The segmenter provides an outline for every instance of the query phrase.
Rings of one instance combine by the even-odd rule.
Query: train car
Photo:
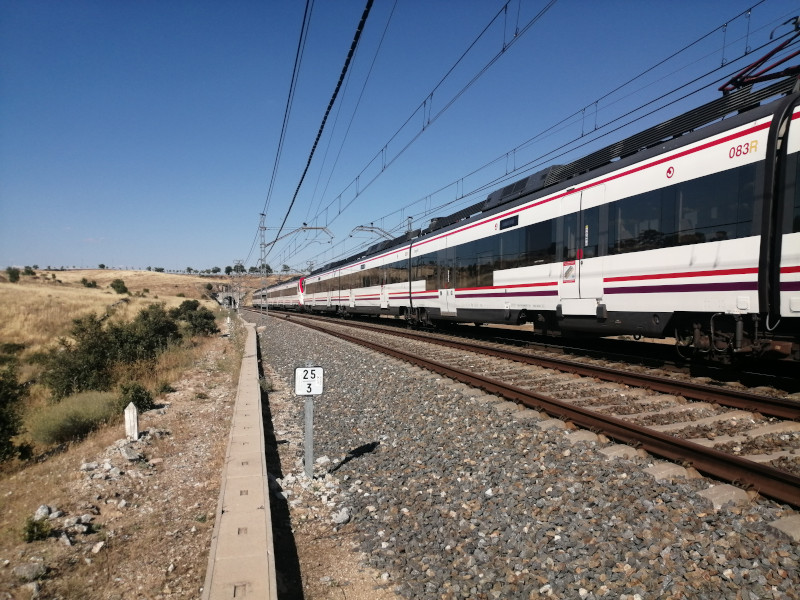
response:
[[[304,304],[303,293],[303,278],[295,278],[289,281],[282,282],[254,292],[253,297],[253,307],[259,309],[302,310]]]
[[[800,360],[800,188],[796,185],[800,168],[800,99],[794,77],[755,91],[743,89],[566,165],[555,165],[493,192],[483,201],[442,219],[435,219],[426,230],[375,245],[364,253],[318,270],[307,277],[307,310],[400,316],[419,326],[441,321],[530,324],[541,333],[607,336],[625,334],[676,339],[679,346],[725,361],[736,355],[777,356]]]

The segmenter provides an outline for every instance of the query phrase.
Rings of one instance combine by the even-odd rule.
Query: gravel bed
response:
[[[790,508],[760,498],[745,506],[716,511],[696,493],[710,484],[702,479],[657,482],[642,470],[654,462],[649,456],[610,461],[598,452],[603,442],[570,442],[562,429],[541,429],[531,414],[412,367],[288,322],[270,318],[262,335],[262,358],[287,382],[293,381],[295,368],[312,364],[325,367],[325,393],[315,400],[314,456],[331,458],[331,464],[320,460],[314,475],[325,482],[331,530],[356,541],[356,550],[367,553],[369,565],[381,572],[386,586],[403,598],[608,598],[628,600],[651,598],[800,598],[800,546],[769,526],[770,521],[795,514]],[[295,465],[284,465],[284,486],[303,478],[302,447],[295,447]],[[295,428],[302,430],[303,401],[293,404]]]

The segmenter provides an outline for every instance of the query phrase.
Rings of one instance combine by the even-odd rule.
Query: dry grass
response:
[[[18,376],[20,381],[35,382],[41,370],[40,366],[28,361],[34,354],[52,348],[59,337],[68,337],[74,319],[90,313],[100,315],[113,314],[112,320],[127,321],[133,319],[141,309],[153,303],[164,303],[168,308],[177,306],[186,299],[200,299],[203,304],[214,311],[220,310],[217,304],[207,298],[207,284],[211,283],[215,290],[229,283],[229,278],[217,278],[149,272],[106,270],[75,270],[71,271],[38,271],[36,277],[22,277],[18,283],[11,284],[0,278],[0,344],[22,344],[26,349],[19,355]],[[123,378],[136,380],[155,394],[164,385],[175,381],[193,364],[196,357],[204,351],[206,343],[202,340],[176,345],[156,361],[126,366]],[[48,407],[50,402],[50,390],[34,382],[29,388],[23,409],[26,425],[33,425],[28,420]],[[110,289],[109,284],[115,279],[123,279],[131,294],[120,295]],[[84,287],[82,279],[98,283],[96,288]],[[23,434],[19,441],[33,441]]]
[[[226,283],[224,278],[218,279],[147,272],[100,270],[77,270],[60,272],[40,272],[36,278],[24,277],[16,284],[0,283],[0,343],[22,343],[27,347],[22,359],[43,349],[59,337],[68,335],[73,319],[88,313],[103,315],[112,310],[118,319],[129,320],[144,307],[155,302],[163,302],[169,307],[177,306],[185,299],[204,299],[208,282],[215,286]],[[112,280],[120,278],[124,281],[132,295],[119,295],[108,287]],[[97,282],[98,288],[87,288],[81,282],[82,278]],[[206,299],[206,303],[210,308],[216,304]]]

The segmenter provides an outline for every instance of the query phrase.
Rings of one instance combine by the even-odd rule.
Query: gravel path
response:
[[[791,509],[760,498],[745,506],[716,511],[697,492],[709,486],[707,479],[656,481],[642,470],[654,463],[651,457],[609,460],[599,452],[604,441],[572,443],[563,429],[543,429],[538,415],[412,367],[278,319],[269,319],[262,335],[263,360],[286,382],[292,382],[295,368],[310,363],[325,368],[325,392],[316,400],[314,429],[315,457],[328,456],[333,462],[317,464],[317,477],[330,473],[323,491],[331,512],[330,531],[349,532],[392,591],[405,598],[611,598],[623,600],[654,598],[800,598],[800,545],[768,525],[774,520],[795,515]],[[293,442],[296,459],[290,474],[279,482],[291,501],[291,487],[303,484],[302,445]],[[290,431],[277,432],[294,441],[303,428],[303,401],[295,402]]]

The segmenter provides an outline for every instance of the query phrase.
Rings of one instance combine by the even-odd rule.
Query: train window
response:
[[[757,234],[758,213],[760,209],[760,199],[756,191],[757,165],[753,164],[700,178],[665,188],[630,197],[611,203],[608,208],[608,254],[617,254],[690,244],[739,238]]]
[[[563,238],[561,255],[564,257],[563,260],[573,260],[577,258],[577,249],[582,246],[583,237],[579,231],[579,214],[576,212],[564,216],[562,220],[563,224]]]
[[[525,229],[516,229],[505,232],[499,236],[499,245],[500,269],[509,269],[521,266],[522,260],[525,237]]]
[[[421,280],[425,280],[425,289],[430,290],[437,289],[435,281],[436,273],[436,253],[429,253],[412,259],[412,279],[417,281]]]
[[[518,266],[527,265],[534,265],[550,263],[556,261],[556,220],[551,220],[530,225],[524,228],[525,235],[523,245],[524,250],[521,264]]]

